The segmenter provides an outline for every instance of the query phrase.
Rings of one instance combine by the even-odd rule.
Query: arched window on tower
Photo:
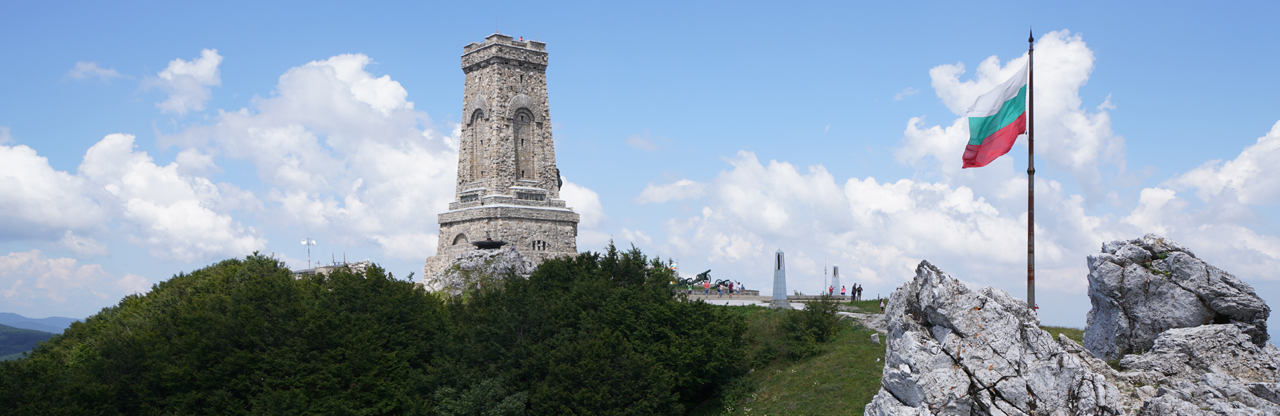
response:
[[[517,179],[526,180],[534,180],[536,175],[536,167],[534,161],[534,115],[526,108],[521,108],[516,111],[514,118],[515,133],[514,142]]]
[[[482,179],[483,172],[480,167],[483,158],[483,110],[477,109],[472,114],[468,127],[470,138],[469,170],[471,181]]]
[[[467,244],[468,242],[467,238],[464,233],[459,233],[454,239],[451,245],[460,245]]]

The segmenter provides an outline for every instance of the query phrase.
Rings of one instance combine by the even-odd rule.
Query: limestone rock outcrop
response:
[[[1149,234],[1139,239],[1111,241],[1103,244],[1101,253],[1088,256],[1089,292],[1092,308],[1088,315],[1083,346],[1101,359],[1114,360],[1129,354],[1151,350],[1158,336],[1166,330],[1212,324],[1234,324],[1257,346],[1264,346],[1268,340],[1266,321],[1271,309],[1255,293],[1251,286],[1228,273],[1199,259],[1188,249],[1168,239]]]
[[[1158,236],[1148,235],[1140,239],[1104,243],[1102,254],[1089,256],[1091,309],[1084,345],[1060,335],[1056,341],[1038,327],[1038,320],[1024,302],[991,287],[974,292],[927,262],[920,262],[914,280],[891,294],[887,312],[888,328],[882,388],[866,408],[867,415],[999,414],[1072,415],[1280,415],[1280,350],[1267,340],[1265,320],[1271,311],[1248,284],[1196,258],[1189,249]]]
[[[1091,362],[1067,350],[1038,326],[1038,319],[1023,302],[998,289],[986,288],[975,292],[926,261],[921,261],[913,281],[899,288],[891,295],[886,313],[889,322],[882,387],[864,412],[869,415],[1004,414],[1124,415],[1120,389],[1092,368],[1107,366],[1096,359]]]
[[[446,291],[454,296],[488,283],[513,277],[528,278],[536,268],[533,261],[524,257],[520,252],[513,247],[495,249],[474,249],[457,254],[452,263],[441,271],[425,277],[422,283],[427,290],[434,292]]]
[[[1122,379],[1138,388],[1140,398],[1145,399],[1138,414],[1144,416],[1188,415],[1280,415],[1280,350],[1270,343],[1259,346],[1252,342],[1252,337],[1242,332],[1239,326],[1232,324],[1212,324],[1188,328],[1177,328],[1166,331],[1159,336],[1148,353],[1126,355],[1120,362]]]

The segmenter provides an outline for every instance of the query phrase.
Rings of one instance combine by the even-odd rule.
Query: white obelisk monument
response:
[[[832,294],[840,292],[841,288],[841,284],[838,271],[838,265],[833,265],[832,273],[831,288],[833,288]]]
[[[772,308],[780,308],[791,309],[791,306],[787,299],[787,293],[785,277],[785,270],[784,255],[783,251],[779,249],[776,253],[775,257],[774,278],[773,291],[770,306]]]

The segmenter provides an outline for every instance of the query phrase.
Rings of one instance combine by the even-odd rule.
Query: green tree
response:
[[[375,265],[360,275],[342,269],[327,275],[296,277],[276,259],[257,255],[226,261],[156,284],[147,294],[130,296],[38,346],[27,358],[0,364],[0,414],[348,414],[533,415],[554,414],[676,414],[716,392],[717,385],[740,373],[734,361],[742,355],[745,321],[716,306],[673,298],[669,289],[670,271],[633,248],[623,253],[611,245],[603,252],[545,261],[527,280],[507,275],[462,296],[429,295],[410,282],[397,280]]]

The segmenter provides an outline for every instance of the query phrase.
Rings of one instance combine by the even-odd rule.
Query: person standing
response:
[[[731,300],[734,292],[734,282],[732,281],[730,281],[729,285],[729,289],[728,294]]]
[[[704,296],[709,296],[709,290],[710,286],[709,279],[705,281],[704,282]]]
[[[862,299],[863,287],[859,284],[858,284],[856,289],[857,295],[857,300],[861,301]]]
[[[880,308],[882,315],[885,311],[885,301],[886,300],[882,299],[880,301]]]
[[[842,298],[846,296],[846,287],[842,285],[842,290],[841,294]]]
[[[723,297],[724,287],[723,283],[722,283],[717,286],[718,293],[718,297]]]

